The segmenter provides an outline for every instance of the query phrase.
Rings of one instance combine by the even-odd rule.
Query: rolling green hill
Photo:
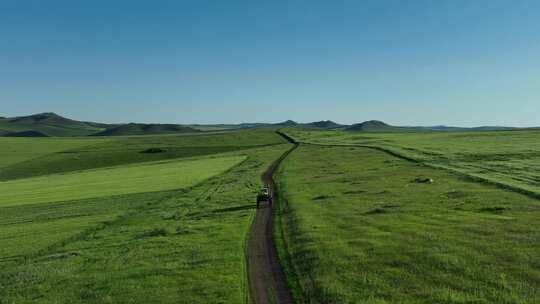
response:
[[[322,120],[324,121],[319,121],[303,124],[304,127],[311,128],[331,129],[336,129],[344,126],[342,125],[330,120]]]
[[[92,135],[97,136],[116,136],[139,135],[148,135],[163,134],[184,133],[201,132],[201,131],[193,128],[180,125],[172,124],[151,124],[129,123],[130,124],[121,125],[102,131]]]
[[[362,123],[354,124],[349,127],[346,128],[347,131],[367,131],[371,132],[384,131],[390,131],[399,130],[400,128],[389,125],[381,121],[373,120],[369,121],[363,122]]]
[[[84,136],[100,132],[104,130],[104,126],[102,125],[72,120],[53,113],[41,113],[32,115],[7,118],[0,118],[0,134],[2,135],[11,134],[11,136],[18,136],[17,132],[38,132],[48,136]],[[31,133],[20,133],[19,136],[24,137]]]
[[[8,118],[0,117],[0,136],[21,137],[33,137],[54,136],[58,137],[73,136],[88,136],[92,135],[101,136],[117,136],[165,134],[199,132],[201,131],[187,126],[173,124],[144,124],[140,123],[118,124],[109,124],[79,121],[66,118],[51,112]]]

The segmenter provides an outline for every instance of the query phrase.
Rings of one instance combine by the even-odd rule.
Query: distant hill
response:
[[[354,124],[344,129],[350,131],[380,132],[431,132],[435,131],[442,132],[475,131],[498,131],[519,130],[520,128],[507,127],[497,126],[485,126],[468,128],[464,127],[456,127],[440,125],[438,126],[393,126],[380,121],[374,120],[370,120],[362,123]]]
[[[93,136],[115,136],[138,135],[165,134],[182,133],[186,133],[199,132],[201,131],[193,128],[180,125],[172,124],[152,124],[132,123],[121,125],[102,131],[98,133],[93,134]]]
[[[272,126],[285,127],[293,127],[298,126],[298,123],[292,120],[288,120],[283,122],[272,124]]]
[[[277,123],[250,123],[228,124],[197,124],[185,125],[191,127],[198,130],[205,131],[227,130],[240,129],[266,128],[285,127],[295,127],[301,125],[296,122],[291,120],[281,122]]]
[[[332,121],[328,120],[306,123],[299,123],[292,120],[282,121],[284,122],[274,123],[251,123],[229,124],[199,124],[187,125],[196,129],[205,131],[220,130],[243,129],[259,128],[294,127],[316,128],[325,129],[335,129],[344,127],[344,125],[339,124]]]
[[[10,118],[0,118],[0,132],[7,134],[15,132],[33,131],[41,133],[48,136],[84,136],[105,130],[104,127],[84,122],[72,120],[53,113],[42,113],[26,116],[22,116]]]
[[[199,132],[199,130],[181,125],[173,124],[144,124],[140,123],[120,124],[106,124],[102,123],[78,121],[66,118],[54,113],[49,112],[31,115],[8,118],[0,118],[0,136],[23,137],[64,136],[88,136],[92,135],[103,136],[137,135],[156,134],[184,133],[189,132]]]
[[[343,127],[344,125],[339,124],[330,120],[322,120],[324,121],[320,121],[302,124],[303,127],[312,128],[331,129],[335,129]]]
[[[9,133],[4,134],[3,136],[8,137],[47,137],[49,136],[39,131],[30,130],[30,131],[11,132]]]
[[[387,131],[393,131],[400,130],[400,127],[395,127],[387,124],[381,121],[375,120],[369,120],[371,121],[367,121],[349,126],[349,127],[345,128],[346,131],[366,131],[370,132]]]
[[[512,127],[494,126],[481,126],[483,127],[479,127],[469,128],[469,130],[478,131],[506,131],[519,129],[517,128]]]
[[[408,127],[406,128],[433,131],[444,131],[448,132],[465,131],[507,131],[520,129],[518,128],[510,127],[496,126],[492,126],[470,127],[471,128],[463,127],[458,127],[439,125],[441,126],[421,127]]]
[[[205,131],[230,130],[235,129],[270,128],[278,128],[287,127],[292,128],[296,127],[317,129],[340,130],[374,132],[427,132],[440,131],[454,132],[463,131],[495,131],[518,130],[526,129],[530,130],[536,128],[519,128],[499,126],[485,126],[468,128],[464,127],[457,127],[440,125],[436,126],[394,126],[378,120],[372,120],[351,125],[340,124],[330,120],[325,120],[306,123],[299,123],[292,120],[289,120],[277,123],[251,123],[229,124],[196,124],[187,126],[198,130]]]
[[[490,131],[519,130],[523,128],[517,128],[498,126],[488,126],[469,128],[456,127],[440,125],[436,126],[393,126],[379,120],[372,120],[350,125],[343,125],[330,120],[325,120],[306,123],[301,123],[291,120],[275,123],[250,123],[228,124],[195,124],[191,125],[131,123],[127,124],[110,124],[72,120],[51,112],[46,112],[32,115],[15,117],[0,117],[0,136],[34,137],[43,136],[117,136],[185,133],[208,131],[221,131],[239,129],[268,128],[305,128],[373,132],[422,132],[445,131],[449,132],[456,131]]]

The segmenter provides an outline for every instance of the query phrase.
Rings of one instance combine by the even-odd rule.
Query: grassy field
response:
[[[67,150],[81,148],[85,146],[91,146],[105,143],[109,139],[103,138],[22,138],[0,137],[0,175],[5,168],[15,164],[41,157],[46,155],[50,155]]]
[[[289,147],[281,137],[270,131],[249,131],[197,135],[124,137],[112,139],[91,139],[73,138],[64,145],[55,145],[56,138],[30,139],[26,146],[15,143],[5,155],[12,160],[3,164],[1,192],[0,219],[0,303],[238,303],[244,301],[247,293],[244,259],[244,242],[254,211],[254,197],[260,185],[260,174]],[[167,151],[162,153],[140,153],[148,148],[159,148]],[[36,152],[28,157],[15,158],[23,150]]]
[[[277,232],[281,257],[286,263],[289,280],[299,302],[324,303],[540,303],[540,229],[537,224],[540,217],[540,203],[536,200],[520,194],[460,178],[444,170],[434,169],[398,158],[377,150],[355,147],[328,147],[302,145],[283,164],[278,177],[280,193],[282,200]],[[432,178],[433,184],[414,182],[418,178]]]
[[[229,157],[219,157],[188,160],[180,160],[153,162],[83,171],[65,174],[59,174],[0,182],[0,207],[17,205],[64,201],[79,199],[135,193],[160,191],[190,187],[208,178],[221,173],[244,160],[245,156],[231,156]]]
[[[0,180],[6,180],[58,173],[152,161],[213,154],[285,143],[284,139],[270,130],[256,130],[252,131],[224,132],[213,133],[151,136],[141,136],[93,138],[84,137],[78,138],[35,138],[31,139],[23,138],[0,138],[0,146],[8,146],[7,152],[0,151],[9,161],[0,160]],[[144,153],[152,149],[161,149],[160,153]]]
[[[484,132],[443,132],[403,133],[381,133],[299,130],[291,129],[286,132],[299,141],[323,144],[352,145],[362,145],[380,147],[406,157],[434,166],[455,170],[471,176],[474,176],[506,185],[540,195],[540,130]]]
[[[298,140],[319,145],[303,144],[284,161],[277,178],[281,199],[276,225],[278,247],[293,292],[300,303],[540,303],[540,229],[535,225],[540,217],[540,203],[538,199],[484,183],[475,182],[466,176],[475,176],[534,193],[540,193],[540,148],[538,131],[426,133],[376,133],[288,129],[286,133]],[[260,174],[291,145],[270,129],[175,135],[53,138],[0,138],[0,304],[23,303],[238,303],[246,301],[245,239],[254,213],[254,197],[260,185]],[[434,183],[417,183],[416,178],[432,178]],[[392,154],[362,146],[384,149]]]

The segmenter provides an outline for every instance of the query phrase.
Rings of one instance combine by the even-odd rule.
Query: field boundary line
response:
[[[308,142],[301,142],[302,144],[309,145],[333,147],[353,147],[366,148],[383,152],[388,154],[394,157],[415,163],[434,169],[447,171],[451,173],[467,180],[493,186],[502,189],[518,193],[535,199],[540,200],[540,193],[517,186],[511,185],[484,177],[479,176],[461,171],[461,170],[441,165],[426,162],[403,155],[389,149],[378,146],[347,144],[324,144]]]

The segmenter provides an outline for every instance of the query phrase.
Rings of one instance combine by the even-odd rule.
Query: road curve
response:
[[[268,186],[274,202],[272,206],[263,203],[257,211],[253,222],[248,240],[247,255],[248,273],[251,298],[255,304],[277,303],[282,304],[294,303],[293,297],[287,285],[286,277],[280,264],[276,247],[274,241],[274,209],[277,202],[276,193],[276,188],[273,180],[273,176],[280,164],[298,145],[289,137],[279,132],[277,133],[282,136],[294,145],[269,167],[261,177],[264,184]]]

